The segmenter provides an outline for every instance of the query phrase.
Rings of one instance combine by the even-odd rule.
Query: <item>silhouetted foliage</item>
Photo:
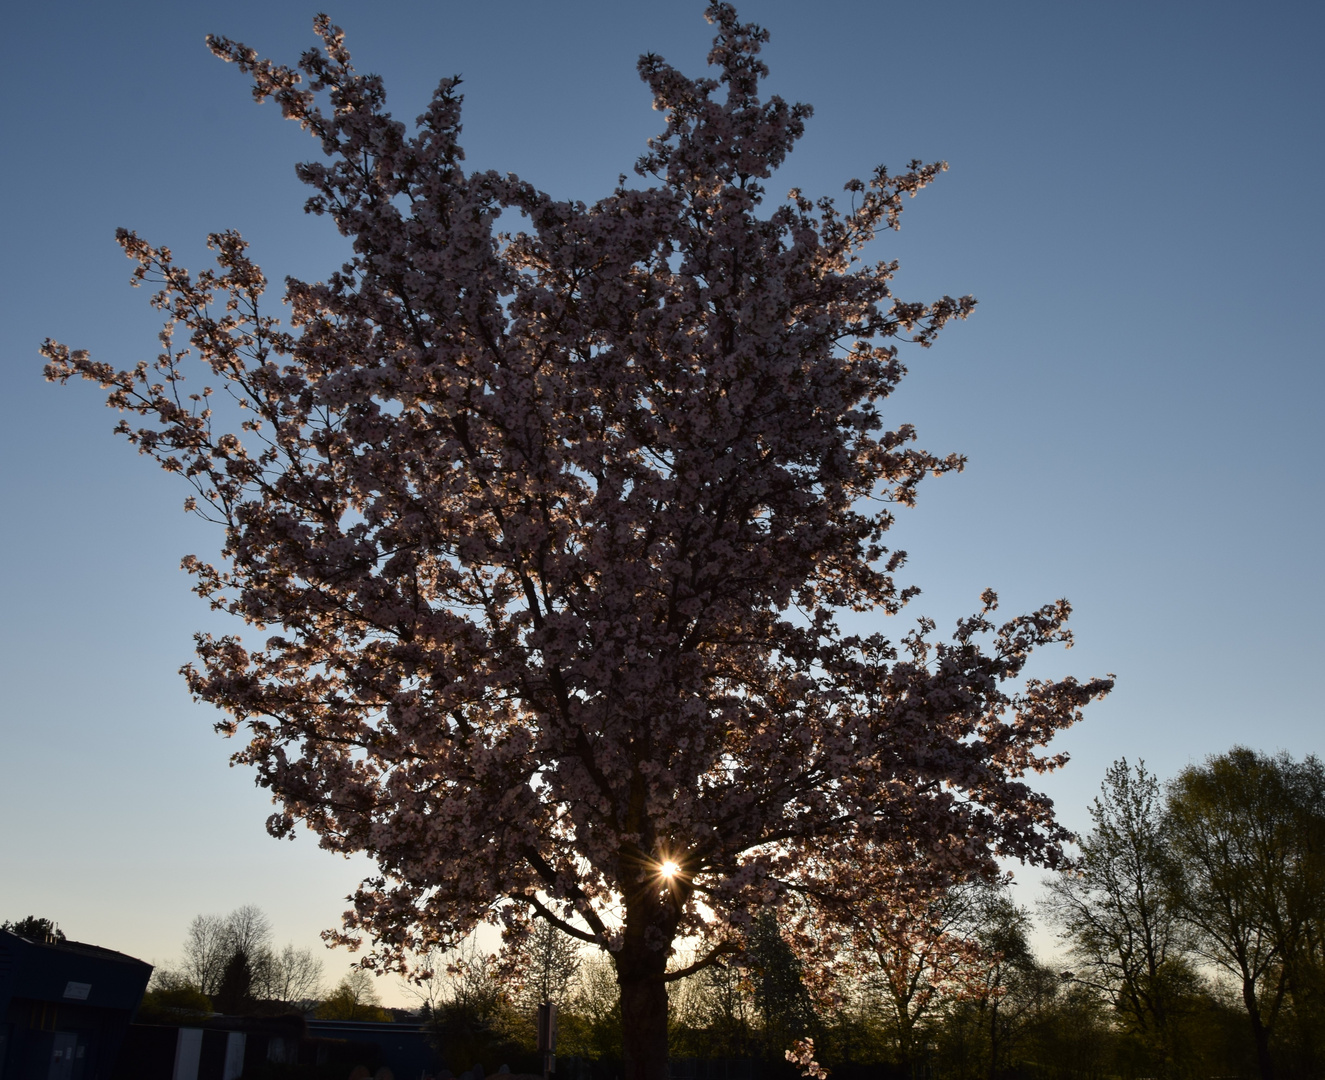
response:
[[[502,1066],[523,1062],[530,1071],[542,1071],[534,1052],[535,1038],[532,1003],[523,1011],[516,1006],[506,982],[500,977],[498,960],[470,948],[452,958],[444,994],[431,1007],[425,1026],[430,1039],[451,1070],[457,1074],[479,1063],[488,1074]]]
[[[1078,979],[1100,993],[1111,1004],[1117,1020],[1147,1063],[1147,1070],[1160,1077],[1183,1076],[1190,1054],[1182,1036],[1184,1012],[1201,985],[1193,964],[1190,937],[1169,884],[1174,869],[1160,782],[1139,763],[1134,769],[1123,759],[1112,764],[1090,812],[1095,829],[1081,841],[1082,856],[1077,868],[1052,883],[1047,909],[1071,947]]]
[[[252,993],[253,975],[247,952],[241,947],[231,955],[224,969],[218,990],[214,996],[214,1003],[220,1012],[230,1015],[237,1015],[251,1012],[254,1002]]]
[[[198,915],[190,923],[184,944],[179,969],[169,972],[175,986],[186,982],[215,1001],[220,1001],[221,987],[227,969],[237,954],[242,951],[246,959],[250,980],[248,992],[251,1001],[244,1009],[272,1014],[306,1010],[322,995],[322,960],[314,951],[289,944],[278,950],[271,944],[271,926],[267,916],[255,905],[244,905],[225,915]]]
[[[20,920],[0,923],[0,929],[8,931],[33,942],[43,943],[49,940],[61,942],[66,940],[66,936],[52,920],[30,915]]]
[[[1322,937],[1325,926],[1325,764],[1311,755],[1299,763],[1285,754],[1271,756],[1240,747],[1184,770],[1170,786],[1166,813],[1174,854],[1170,883],[1180,912],[1195,932],[1195,943],[1202,956],[1235,982],[1247,1018],[1262,1080],[1281,1074],[1318,1076],[1323,1047],[1322,983],[1325,972]]]
[[[175,1023],[207,1015],[213,1012],[213,1002],[200,989],[183,974],[165,969],[156,969],[153,974],[149,987],[140,1005],[136,1018],[139,1023]]]
[[[316,1012],[317,1017],[321,1019],[388,1022],[394,1019],[391,1013],[382,1007],[373,983],[373,975],[360,968],[354,968],[346,975],[332,992],[319,1006]]]
[[[781,1061],[785,1052],[795,1040],[814,1034],[817,1019],[803,979],[803,964],[781,935],[776,916],[767,912],[756,919],[747,941],[747,952],[753,986],[753,997],[760,1021],[760,1053],[765,1060]]]

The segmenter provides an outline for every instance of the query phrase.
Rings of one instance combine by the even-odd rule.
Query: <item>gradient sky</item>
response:
[[[887,416],[917,424],[925,448],[969,455],[966,473],[927,483],[892,538],[912,555],[903,577],[925,593],[884,630],[898,636],[922,612],[948,626],[993,585],[1009,614],[1066,595],[1074,603],[1077,648],[1042,660],[1041,672],[1118,675],[1116,692],[1059,742],[1073,761],[1045,782],[1069,827],[1087,827],[1086,808],[1111,760],[1143,758],[1161,777],[1239,742],[1265,751],[1321,752],[1324,590],[1321,493],[1322,305],[1325,8],[1317,3],[916,3],[750,0],[739,11],[771,29],[771,90],[817,109],[798,151],[767,188],[830,195],[880,162],[947,159],[952,171],[907,206],[902,228],[874,253],[901,258],[900,296],[977,295],[976,315],[906,356],[912,370]],[[218,535],[179,510],[186,491],[110,434],[114,419],[93,387],[45,385],[36,348],[47,334],[121,367],[153,355],[158,322],[112,238],[122,224],[200,269],[207,232],[237,227],[270,278],[326,276],[345,250],[328,220],[306,218],[292,166],[316,147],[273,106],[255,107],[241,73],[209,56],[202,37],[221,32],[288,63],[312,42],[313,6],[294,1],[50,3],[8,6],[3,33],[2,310],[0,621],[0,917],[51,916],[73,937],[170,962],[193,915],[255,902],[272,915],[279,943],[315,944],[368,864],[321,853],[308,835],[282,844],[262,831],[269,804],[247,771],[226,769],[229,750],[175,672],[190,656],[193,630],[224,627],[191,593],[179,557],[215,550]],[[591,200],[606,193],[662,125],[633,66],[645,50],[698,74],[711,36],[699,2],[343,2],[330,4],[361,69],[382,73],[397,117],[417,116],[440,76],[464,75],[467,165],[516,172],[556,196]]]

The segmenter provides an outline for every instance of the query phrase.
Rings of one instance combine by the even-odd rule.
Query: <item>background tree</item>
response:
[[[1300,1076],[1319,1076],[1325,1068],[1325,939],[1321,936],[1325,926],[1325,765],[1312,755],[1299,764],[1281,754],[1277,760],[1289,767],[1293,818],[1292,845],[1273,918],[1282,948],[1291,1013],[1287,1048],[1291,1064]]]
[[[1144,1076],[1150,1071],[1146,1068],[1128,1069],[1134,1063],[1120,1053],[1120,1034],[1108,1003],[1092,988],[1076,981],[1070,974],[1041,967],[1042,977],[1037,980],[1038,995],[1034,1012],[1022,1042],[1020,1075],[1031,1075],[1059,1080],[1104,1080],[1121,1076]]]
[[[978,970],[966,983],[965,992],[949,999],[941,1050],[947,1067],[965,1078],[985,1077],[994,1080],[1016,1061],[1038,1025],[1047,1000],[1057,992],[1057,975],[1038,963],[1029,940],[1031,923],[1028,911],[1015,903],[1003,882],[974,888],[962,919],[963,929],[981,953]]]
[[[600,956],[586,958],[579,971],[567,1010],[559,1019],[558,1054],[619,1062],[624,1058],[624,1039],[620,991],[614,966],[610,960]]]
[[[765,1061],[782,1062],[786,1051],[797,1041],[817,1034],[817,1019],[811,998],[803,979],[803,963],[784,938],[775,913],[768,912],[759,916],[746,936],[744,959],[751,980],[752,996],[759,1022],[761,1055]]]
[[[759,1052],[757,1014],[752,977],[748,969],[730,959],[710,965],[680,984],[670,995],[673,1018],[671,1042],[674,1052],[684,1057],[705,1058],[755,1058]],[[692,954],[678,957],[677,967],[686,967],[695,960]]]
[[[904,556],[883,546],[894,504],[910,505],[924,476],[959,469],[963,459],[918,450],[909,424],[885,425],[880,407],[904,374],[896,342],[929,343],[972,299],[914,303],[892,295],[893,262],[861,263],[862,248],[898,224],[903,202],[942,173],[941,162],[849,182],[850,209],[792,192],[784,206],[763,207],[764,185],[802,134],[809,107],[759,97],[765,32],[713,3],[715,78],[688,78],[653,54],[638,65],[667,126],[635,168],[652,186],[618,189],[592,206],[555,200],[513,177],[461,169],[458,80],[444,79],[413,136],[386,112],[381,80],[354,72],[339,29],[317,19],[323,50],[304,54],[300,74],[223,38],[211,44],[314,135],[328,160],[299,166],[313,212],[329,214],[353,246],[352,260],[322,283],[288,282],[291,333],[260,306],[266,282],[235,233],[212,236],[220,270],[193,277],[130,232],[120,238],[169,320],[158,359],[121,372],[48,341],[48,377],[84,376],[106,386],[131,441],[195,487],[187,506],[225,525],[221,566],[189,558],[201,597],[257,627],[260,642],[200,636],[192,692],[230,712],[222,730],[249,734],[235,760],[253,764],[281,805],[269,828],[283,836],[304,820],[333,851],[369,851],[382,871],[358,891],[345,940],[371,935],[376,965],[395,965],[518,904],[611,955],[620,989],[628,1077],[662,1077],[667,1053],[669,957],[679,936],[705,943],[692,971],[728,953],[755,915],[796,892],[833,924],[880,884],[917,868],[993,872],[995,854],[1055,864],[1064,834],[1024,776],[1057,763],[1039,750],[1110,683],[1020,679],[1034,647],[1069,640],[1065,601],[996,625],[994,594],[944,642],[926,619],[899,641],[841,634],[838,610],[897,612],[913,593],[893,581]],[[190,351],[201,357],[204,382],[185,383]],[[519,215],[528,232],[495,232]]]
[[[1175,1075],[1182,1057],[1178,1042],[1181,1011],[1196,989],[1196,975],[1189,961],[1190,934],[1174,904],[1169,885],[1172,861],[1159,782],[1140,762],[1134,769],[1123,758],[1111,765],[1089,812],[1095,828],[1081,842],[1081,860],[1050,884],[1047,909],[1071,946],[1077,979],[1104,994],[1125,1026],[1148,1048],[1152,1069],[1162,1076]]]
[[[247,952],[242,948],[238,948],[229,957],[213,1000],[218,1010],[226,1015],[240,1015],[250,1013],[254,1004],[253,990],[253,971]]]
[[[581,945],[546,920],[538,919],[527,923],[503,945],[501,971],[515,989],[515,1002],[522,1014],[533,1017],[540,1003],[549,1001],[564,1007],[582,962]]]
[[[226,967],[233,952],[231,940],[225,918],[218,915],[197,915],[190,923],[183,948],[182,961],[183,974],[205,995],[212,996],[218,992]]]
[[[263,970],[263,977],[257,991],[260,996],[268,1001],[291,1007],[305,1007],[320,997],[322,990],[323,962],[311,948],[296,949],[293,944],[287,944],[281,951],[271,952]]]
[[[439,947],[434,947],[414,956],[407,976],[403,978],[400,985],[405,994],[417,1002],[421,1014],[426,1018],[444,1001],[448,993],[448,951]]]
[[[370,972],[360,968],[353,968],[318,1007],[316,1014],[319,1019],[388,1022],[393,1020],[392,1015],[382,1007]]]
[[[135,1018],[138,1023],[178,1023],[183,1018],[194,1019],[211,1014],[214,1010],[212,1001],[183,973],[162,968],[155,968]]]
[[[426,1027],[438,1051],[452,1071],[458,1073],[478,1063],[488,1072],[494,1072],[503,1064],[510,1065],[536,1046],[536,1031],[532,1011],[522,1010],[513,991],[518,985],[509,978],[512,970],[510,954],[502,957],[485,952],[471,935],[456,951],[437,960],[445,964],[445,977],[439,981],[440,993],[435,995]]]
[[[852,958],[874,999],[879,1002],[889,1036],[894,1062],[911,1070],[927,1040],[925,1027],[946,1000],[957,1000],[981,982],[984,957],[966,932],[971,926],[971,908],[979,894],[977,886],[966,884],[936,888],[918,888],[904,894],[882,893],[873,901],[874,910],[853,927]]]
[[[1261,1080],[1270,1080],[1275,1070],[1272,1046],[1286,1002],[1296,993],[1304,1015],[1310,1015],[1313,939],[1325,900],[1321,840],[1325,835],[1325,770],[1314,756],[1297,763],[1285,754],[1271,757],[1246,748],[1237,748],[1182,771],[1168,789],[1167,810],[1175,863],[1171,882],[1182,916],[1194,929],[1200,953],[1235,979],[1252,1030]]]
[[[55,922],[45,918],[30,915],[22,919],[0,923],[0,930],[4,930],[31,941],[42,943],[51,940],[59,942],[65,941],[66,937]]]
[[[250,977],[248,992],[252,1000],[270,998],[279,978],[275,969],[276,956],[271,943],[272,930],[270,920],[257,905],[242,905],[227,916],[224,923],[224,947],[229,956],[228,965],[241,953],[245,959]]]
[[[253,999],[286,1006],[306,1005],[321,993],[322,961],[311,949],[297,949],[290,943],[278,952],[272,945],[270,919],[255,905],[243,905],[227,915],[198,915],[191,921],[185,941],[179,975],[202,993],[219,1001],[225,973],[237,954],[243,953],[249,979],[246,993]]]
[[[227,949],[233,954],[242,951],[249,957],[251,964],[257,957],[270,952],[272,931],[270,920],[258,906],[252,904],[239,906],[224,919],[224,937]]]

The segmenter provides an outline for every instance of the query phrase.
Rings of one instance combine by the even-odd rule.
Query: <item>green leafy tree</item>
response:
[[[596,957],[586,959],[578,974],[567,1010],[559,1019],[558,1055],[586,1057],[592,1060],[622,1061],[624,1054],[621,1001],[617,979],[612,963]]]
[[[1313,756],[1299,763],[1285,754],[1270,756],[1240,747],[1183,771],[1169,787],[1167,807],[1174,862],[1171,886],[1182,916],[1193,928],[1200,953],[1235,979],[1250,1026],[1261,1080],[1271,1080],[1275,1073],[1274,1044],[1284,1015],[1311,1018],[1320,968],[1319,937],[1325,893],[1325,766]],[[1319,1034],[1308,1024],[1297,1053],[1310,1059],[1318,1052]]]
[[[350,971],[316,1010],[316,1016],[320,1019],[389,1022],[393,1020],[392,1015],[382,1007],[373,983],[373,975],[360,968],[355,968]]]
[[[137,1022],[154,1023],[169,1023],[210,1014],[213,1010],[212,1001],[185,975],[176,971],[156,969],[136,1015]]]
[[[489,1073],[533,1051],[536,1037],[532,1009],[525,1010],[516,999],[520,989],[518,962],[523,959],[507,950],[502,958],[484,952],[472,936],[458,949],[448,954],[438,953],[429,958],[432,973],[426,1030],[448,1067],[458,1073],[479,1064]]]
[[[1121,1032],[1117,1028],[1109,1005],[1093,988],[1075,980],[1070,973],[1041,970],[1041,977],[1036,980],[1037,995],[1032,1013],[1027,1017],[1021,1048],[1022,1069],[1041,1080],[1103,1080],[1127,1074],[1120,1069]],[[1147,1069],[1132,1075],[1151,1075]]]
[[[756,1054],[759,1041],[756,1006],[752,979],[747,968],[730,961],[708,966],[680,984],[671,996],[673,1015],[671,1043],[677,1056],[699,1058],[749,1058]],[[693,961],[693,957],[686,957],[679,967]]]
[[[1112,764],[1090,811],[1094,828],[1081,842],[1081,860],[1051,883],[1046,907],[1071,947],[1078,980],[1098,991],[1110,1002],[1126,1029],[1147,1049],[1151,1069],[1166,1077],[1179,1072],[1181,1015],[1198,984],[1190,959],[1190,931],[1181,919],[1169,888],[1171,856],[1164,820],[1164,802],[1158,779],[1140,763],[1134,767],[1122,758]]]
[[[754,1003],[760,1020],[762,1057],[771,1061],[782,1061],[786,1050],[796,1041],[815,1033],[816,1017],[809,993],[804,983],[802,962],[784,939],[776,918],[772,913],[764,913],[755,920],[747,938],[747,960],[752,978]]]

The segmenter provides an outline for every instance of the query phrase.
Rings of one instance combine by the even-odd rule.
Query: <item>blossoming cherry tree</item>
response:
[[[994,594],[944,642],[926,619],[896,640],[843,633],[838,611],[896,613],[913,594],[893,580],[904,556],[883,546],[895,504],[911,505],[923,476],[959,469],[963,459],[920,451],[910,425],[886,425],[881,408],[904,374],[897,343],[928,345],[944,324],[971,312],[971,298],[909,303],[892,295],[893,263],[860,263],[861,247],[898,224],[903,203],[945,168],[918,163],[848,184],[849,208],[792,191],[785,204],[766,206],[764,184],[800,137],[810,108],[760,96],[762,30],[714,3],[713,78],[689,78],[651,54],[638,67],[667,123],[627,180],[594,205],[556,200],[514,176],[462,168],[458,79],[444,80],[412,133],[386,111],[382,81],[354,71],[339,28],[317,19],[321,44],[292,70],[222,37],[209,43],[317,139],[323,159],[297,168],[313,192],[306,205],[352,241],[353,257],[323,282],[287,281],[285,326],[262,304],[266,281],[235,232],[211,236],[218,267],[194,276],[130,231],[119,238],[168,320],[159,356],[122,372],[48,340],[48,377],[96,380],[125,417],[118,430],[194,488],[186,507],[225,527],[221,560],[186,559],[200,596],[251,626],[246,637],[199,635],[190,689],[229,714],[220,725],[279,806],[268,826],[279,837],[304,822],[334,852],[368,852],[381,870],[355,894],[342,938],[372,938],[371,965],[388,968],[494,920],[518,935],[537,917],[610,954],[619,980],[631,1080],[665,1076],[667,984],[735,950],[753,911],[782,906],[799,947],[831,952],[834,927],[916,883],[991,873],[995,854],[1054,864],[1064,833],[1025,775],[1058,763],[1041,748],[1110,683],[1021,678],[1033,647],[1069,640],[1065,601],[996,625]],[[701,943],[693,965],[667,970],[680,937]]]

